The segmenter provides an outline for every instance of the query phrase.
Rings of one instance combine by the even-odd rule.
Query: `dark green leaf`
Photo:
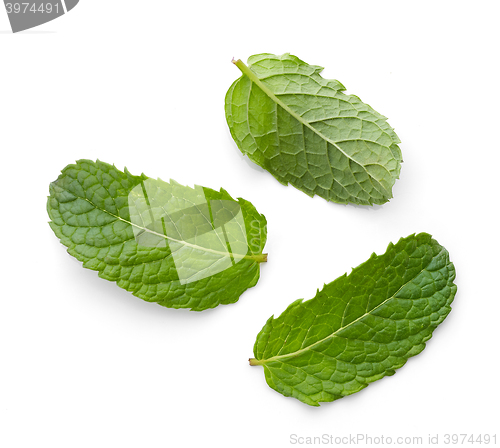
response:
[[[147,301],[174,308],[188,308],[199,311],[222,304],[234,303],[245,290],[255,285],[259,277],[259,265],[268,256],[262,253],[266,239],[266,221],[264,216],[259,214],[251,203],[240,198],[236,202],[223,188],[219,191],[197,186],[193,188],[183,186],[173,181],[169,183],[120,171],[113,166],[99,161],[80,160],[74,165],[68,165],[56,181],[51,184],[47,207],[53,230],[74,257],[83,262],[84,267],[98,271],[100,277],[115,282],[122,288]]]
[[[421,353],[435,328],[447,317],[456,291],[454,265],[450,262],[448,252],[426,233],[401,239],[396,245],[390,244],[385,254],[377,256],[373,254],[369,260],[327,285],[311,300],[294,302],[277,318],[271,317],[258,335],[250,365],[263,365],[268,385],[284,395],[294,397],[307,404],[317,406],[322,402],[329,402],[360,391],[372,382],[394,373],[411,357]]]

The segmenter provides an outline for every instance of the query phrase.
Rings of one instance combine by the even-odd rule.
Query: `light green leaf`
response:
[[[180,185],[174,181],[166,182],[119,171],[113,166],[99,161],[79,160],[73,165],[68,165],[55,182],[51,183],[47,206],[51,227],[64,245],[68,247],[68,252],[83,263],[84,267],[98,271],[100,277],[115,282],[122,288],[147,301],[174,308],[188,308],[199,311],[225,304],[234,303],[244,291],[257,283],[259,276],[259,263],[267,260],[267,255],[262,253],[266,239],[266,221],[264,216],[259,214],[251,203],[240,198],[236,202],[223,188],[219,191],[197,186],[193,188]]]
[[[277,318],[271,317],[258,335],[254,348],[254,358],[250,359],[250,365],[263,365],[267,384],[287,397],[294,397],[309,405],[318,406],[320,402],[329,402],[360,391],[374,381],[392,374],[406,363],[407,359],[420,353],[436,328],[447,316],[456,291],[454,265],[450,262],[448,252],[426,233],[401,239],[396,245],[390,244],[385,254],[371,256],[369,260],[327,285],[311,300],[294,302]]]
[[[367,205],[386,203],[392,196],[392,188],[400,172],[402,157],[398,145],[399,139],[384,117],[355,96],[342,93],[345,89],[339,81],[323,79],[320,75],[322,67],[312,66],[289,54],[278,56],[270,54],[260,54],[249,57],[248,66],[239,60],[234,62],[244,75],[233,83],[226,95],[225,108],[227,121],[232,135],[240,150],[254,162],[270,172],[276,179],[285,185],[290,184],[311,196],[317,195],[329,201]]]

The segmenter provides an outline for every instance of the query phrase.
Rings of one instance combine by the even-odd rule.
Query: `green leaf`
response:
[[[266,240],[266,218],[258,213],[251,203],[241,198],[236,201],[223,189],[219,191],[197,186],[193,188],[182,186],[171,179],[170,183],[120,171],[113,166],[99,161],[79,160],[73,165],[68,165],[55,182],[51,183],[47,206],[51,227],[72,256],[83,262],[84,267],[98,271],[100,277],[116,283],[139,298],[173,308],[188,308],[199,311],[225,304],[234,303],[244,291],[257,283],[259,276],[259,263],[267,260],[267,255],[262,253]]]
[[[426,233],[401,239],[396,245],[390,244],[384,255],[372,254],[369,260],[327,285],[310,301],[295,301],[277,318],[271,317],[258,335],[254,348],[254,358],[250,359],[250,365],[263,365],[268,385],[284,395],[294,397],[309,405],[318,406],[320,402],[329,402],[360,391],[372,382],[394,373],[406,363],[407,359],[420,353],[425,347],[425,342],[431,338],[433,330],[447,317],[456,291],[454,265],[450,262],[448,252]]]
[[[248,66],[239,60],[234,62],[244,75],[234,82],[227,93],[225,104],[226,117],[232,136],[242,153],[269,172],[284,185],[290,184],[311,196],[317,195],[327,200],[344,204],[349,202],[362,205],[383,204],[392,197],[392,187],[399,176],[402,158],[398,145],[400,141],[384,117],[355,96],[342,93],[345,89],[339,81],[323,79],[320,75],[322,67],[312,66],[289,54],[278,56],[270,54],[260,54],[249,57]]]

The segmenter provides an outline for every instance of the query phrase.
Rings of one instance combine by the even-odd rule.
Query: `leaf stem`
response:
[[[264,362],[260,360],[258,360],[254,358],[250,358],[249,361],[250,366],[254,366],[263,365]]]
[[[240,59],[236,60],[233,59],[232,61],[240,70],[246,76],[262,90],[275,102],[286,109],[290,113],[295,116],[295,115],[288,107],[284,106],[278,98],[274,94],[270,89],[265,86],[262,82],[250,68],[244,63]]]
[[[248,258],[252,259],[259,263],[266,262],[267,262],[268,254],[256,254],[258,255],[254,255],[248,256]]]

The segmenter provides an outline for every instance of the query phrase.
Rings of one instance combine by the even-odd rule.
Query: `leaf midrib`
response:
[[[346,153],[337,143],[326,136],[320,131],[318,130],[291,109],[284,103],[266,86],[261,81],[253,71],[240,60],[234,61],[233,62],[242,72],[245,75],[254,83],[272,100],[292,116],[300,123],[310,129],[314,133],[324,140],[328,142],[340,152],[348,159],[359,165],[365,171],[369,178],[376,182],[385,191],[381,192],[373,185],[375,189],[385,197],[390,196],[390,192],[383,186],[379,180],[374,178],[368,171],[364,165],[351,156]],[[383,168],[387,170],[384,166]]]
[[[293,352],[281,355],[277,355],[273,357],[261,360],[257,360],[258,364],[265,365],[266,363],[282,359],[287,358],[295,357],[309,350],[325,341],[338,335],[338,333],[354,324],[372,313],[392,299],[408,284],[420,275],[429,265],[435,257],[436,257],[446,249],[442,248],[438,254],[432,256],[431,260],[426,266],[421,269],[421,271],[405,283],[391,296],[386,299],[370,311],[365,312],[364,314],[353,321],[342,327],[336,330],[332,333],[324,338],[308,346]]]
[[[206,252],[222,255],[228,257],[235,256],[239,258],[249,259],[257,262],[264,261],[268,260],[265,254],[252,255],[245,255],[233,253],[225,252],[218,251],[200,246],[184,241],[173,238],[163,234],[159,233],[147,228],[133,223],[125,219],[106,210],[99,207],[87,198],[76,195],[72,192],[58,185],[58,187],[68,192],[78,198],[86,201],[98,210],[107,214],[115,218],[132,226],[150,233],[164,238],[170,241],[176,242],[195,249]]]
[[[276,103],[291,115],[298,121],[324,140],[328,142],[342,153],[346,157],[364,168],[364,165],[359,162],[340,148],[336,143],[314,127],[291,109],[284,103],[266,86],[261,81],[253,71],[240,60],[234,62],[237,67],[242,71],[244,75],[248,76],[253,83],[254,83]]]

